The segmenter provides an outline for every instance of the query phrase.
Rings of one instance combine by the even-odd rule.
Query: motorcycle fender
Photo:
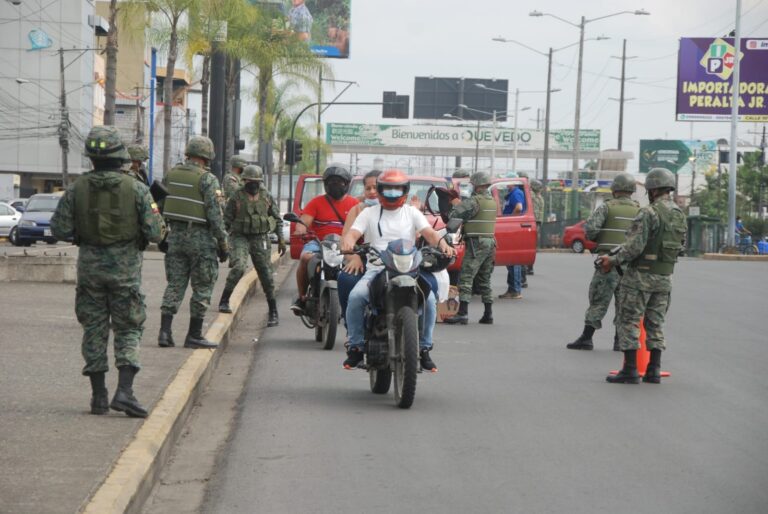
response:
[[[338,289],[337,281],[333,280],[326,280],[322,282],[320,294],[322,295],[327,289],[331,289],[334,290]]]
[[[400,275],[395,277],[390,280],[390,285],[396,287],[417,287],[417,282],[415,278],[407,275]]]

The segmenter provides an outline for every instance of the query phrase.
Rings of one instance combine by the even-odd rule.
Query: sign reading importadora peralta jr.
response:
[[[515,130],[499,126],[495,130],[491,127],[430,125],[375,125],[336,123],[328,123],[326,133],[326,143],[332,145],[344,145],[387,146],[417,148],[447,148],[472,150],[476,148],[489,149],[494,146],[498,149],[511,149],[514,145]],[[518,150],[542,151],[544,147],[544,130],[517,129],[518,144]],[[574,137],[572,129],[550,131],[550,151],[572,151]],[[580,130],[580,152],[598,152],[600,148],[600,130]]]
[[[681,38],[678,56],[678,73],[676,103],[676,121],[730,121],[733,86],[733,73],[736,62],[740,60],[739,121],[768,122],[768,38],[742,38],[740,52],[736,52],[733,38]]]

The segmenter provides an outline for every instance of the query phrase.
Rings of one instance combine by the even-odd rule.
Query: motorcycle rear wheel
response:
[[[392,356],[394,380],[394,399],[397,407],[405,409],[412,407],[415,396],[416,384],[418,369],[418,346],[419,342],[418,317],[415,311],[410,306],[400,307],[395,319],[395,348]]]
[[[371,392],[375,394],[385,394],[389,392],[392,380],[392,373],[391,368],[388,367],[384,369],[369,368],[369,375]]]

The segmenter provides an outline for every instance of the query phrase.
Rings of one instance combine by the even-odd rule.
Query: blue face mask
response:
[[[378,198],[372,198],[374,199],[366,198],[364,200],[364,204],[367,206],[374,206],[379,204],[379,202]]]
[[[390,199],[396,199],[401,197],[404,195],[404,191],[400,189],[383,189],[382,194],[385,198]]]

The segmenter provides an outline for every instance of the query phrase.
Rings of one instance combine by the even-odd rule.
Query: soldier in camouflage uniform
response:
[[[94,127],[87,136],[85,150],[95,169],[81,176],[69,187],[59,203],[51,221],[52,232],[59,239],[72,238],[79,245],[75,313],[83,328],[82,353],[86,363],[82,373],[89,377],[92,389],[91,414],[106,415],[111,408],[133,417],[147,417],[147,411],[134,396],[132,388],[134,377],[140,368],[138,350],[146,317],[144,297],[140,290],[142,251],[148,242],[159,242],[164,235],[165,226],[147,187],[121,172],[122,165],[131,160],[115,127]],[[108,369],[107,350],[110,328],[114,331],[115,364],[119,371],[118,388],[110,405],[105,380]]]
[[[214,156],[213,144],[208,137],[197,136],[190,139],[185,151],[186,162],[170,170],[163,180],[169,192],[164,202],[163,215],[169,222],[168,250],[165,256],[165,270],[168,283],[163,298],[161,309],[161,327],[158,339],[159,347],[175,346],[172,336],[172,321],[183,299],[187,285],[191,280],[190,318],[189,329],[183,345],[187,348],[213,348],[218,345],[205,339],[202,334],[203,319],[208,308],[218,273],[217,254],[221,263],[225,262],[229,254],[228,239],[224,226],[219,183],[215,176],[206,169]]]
[[[130,145],[128,148],[128,152],[131,158],[131,164],[126,173],[130,175],[137,180],[149,186],[149,184],[144,163],[148,160],[149,156],[147,148],[141,145]]]
[[[488,189],[491,183],[491,178],[487,173],[479,172],[470,176],[470,182],[473,186],[473,192],[470,197],[461,201],[457,199],[453,201],[455,206],[450,215],[451,219],[459,219],[464,222],[463,229],[466,248],[462,264],[459,283],[460,305],[457,314],[443,321],[448,324],[468,324],[468,305],[472,295],[473,283],[481,296],[485,309],[484,314],[478,322],[482,324],[493,324],[492,308],[493,296],[491,285],[491,276],[494,266],[496,247],[494,233],[497,214],[497,204]]]
[[[246,160],[241,155],[236,155],[231,158],[231,171],[225,174],[222,180],[222,184],[224,193],[224,203],[228,202],[231,197],[243,187],[242,173],[247,164]]]
[[[285,253],[286,247],[282,233],[282,221],[278,207],[270,193],[263,186],[263,172],[259,166],[249,164],[242,173],[243,187],[228,200],[224,213],[225,225],[230,234],[232,251],[230,261],[232,268],[229,272],[219,306],[219,312],[231,313],[229,299],[235,287],[245,272],[249,255],[255,267],[269,306],[269,315],[268,326],[276,326],[278,322],[278,313],[276,304],[271,256],[271,243],[269,236],[272,231],[277,235],[278,251],[281,256]]]
[[[619,288],[619,310],[618,323],[619,345],[624,354],[624,366],[615,377],[610,375],[605,379],[611,383],[639,383],[636,361],[641,319],[646,331],[646,343],[650,353],[650,361],[643,378],[643,382],[660,383],[661,376],[660,367],[661,353],[666,347],[662,328],[670,304],[671,290],[671,278],[679,252],[683,249],[686,231],[686,217],[677,204],[670,198],[669,193],[675,189],[674,175],[666,169],[654,168],[647,175],[645,185],[651,204],[641,209],[627,233],[626,242],[609,255],[600,256],[600,265],[605,273],[617,266],[627,264]]]
[[[590,216],[584,224],[586,238],[597,243],[596,253],[606,255],[625,241],[626,233],[639,210],[639,204],[630,198],[636,189],[635,179],[630,175],[623,173],[616,176],[611,186],[613,198],[600,205]],[[618,272],[614,269],[607,273],[595,269],[588,292],[589,306],[586,311],[583,332],[576,340],[566,345],[568,349],[585,350],[593,350],[592,337],[595,331],[602,327],[602,321],[608,309],[612,297],[616,296],[615,311],[619,313],[618,292],[620,278]],[[619,351],[618,342],[618,334],[614,334],[614,351]]]

